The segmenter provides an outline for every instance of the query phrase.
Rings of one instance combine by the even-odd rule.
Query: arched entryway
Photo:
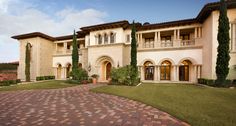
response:
[[[113,60],[108,56],[102,56],[98,58],[96,62],[96,66],[98,69],[97,73],[95,73],[99,75],[99,81],[104,82],[106,82],[110,79],[111,75],[111,71],[112,67],[113,67],[115,66]]]
[[[154,66],[152,62],[148,61],[147,60],[144,64],[144,70],[145,76],[145,80],[154,80]]]
[[[189,81],[190,73],[190,65],[192,64],[191,61],[187,60],[183,60],[185,61],[182,61],[179,67],[179,80],[182,81]]]
[[[102,64],[101,75],[101,79],[102,81],[106,81],[110,79],[112,65],[111,62],[107,61],[104,61]]]
[[[67,64],[66,71],[66,78],[69,78],[71,70],[71,64],[69,64],[71,63]]]
[[[161,63],[160,72],[160,79],[163,80],[170,80],[171,78],[171,65],[172,65],[170,61],[166,60]]]
[[[61,79],[61,77],[62,65],[60,64],[58,64],[57,69],[57,79]]]

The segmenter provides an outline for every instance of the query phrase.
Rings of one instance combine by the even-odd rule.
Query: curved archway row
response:
[[[139,63],[138,65],[142,66],[142,64],[143,66],[145,62],[149,61],[153,63],[153,65],[162,65],[160,64],[164,61],[168,61],[171,62],[172,65],[181,65],[182,62],[186,60],[192,61],[190,62],[194,65],[199,64],[195,61],[197,60],[194,60],[194,59],[190,57],[185,57],[187,58],[181,58],[183,59],[179,60],[180,61],[176,63],[175,61],[170,58],[166,58],[162,59],[157,63],[156,64],[155,60],[151,59],[146,59]]]
[[[156,63],[152,60],[148,59],[144,60],[140,66],[138,66],[142,68],[143,69],[139,69],[141,74],[141,80],[147,80],[166,81],[182,81],[195,82],[197,78],[201,77],[200,76],[200,73],[201,65],[196,65],[196,61],[190,58],[185,58],[179,61],[177,65],[175,65],[173,60],[166,58],[157,63],[159,64],[157,65],[154,64]]]
[[[62,79],[65,79],[71,77],[69,76],[71,71],[72,71],[72,64],[69,62],[68,62],[63,65],[60,63],[56,63],[55,72],[54,71],[56,79],[60,79],[58,80]],[[78,67],[81,68],[82,68],[82,64],[80,63],[78,63]]]

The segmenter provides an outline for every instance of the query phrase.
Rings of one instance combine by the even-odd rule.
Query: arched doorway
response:
[[[167,60],[166,60],[161,63],[160,72],[160,79],[163,80],[170,80],[171,76],[171,62]]]
[[[57,71],[57,79],[61,79],[61,77],[62,65],[60,64],[58,64]]]
[[[98,81],[103,82],[107,82],[111,76],[109,75],[111,75],[111,71],[112,67],[116,66],[114,64],[114,63],[113,59],[111,57],[107,56],[102,56],[97,59],[95,64],[96,64],[94,72],[95,73],[99,75],[99,77]]]
[[[66,78],[69,78],[71,70],[71,64],[68,64],[66,68]]]
[[[109,61],[106,65],[106,80],[109,80],[112,66],[110,62]]]
[[[145,80],[154,80],[154,67],[152,62],[148,61],[147,60],[144,64],[144,68],[145,72],[144,70],[145,76]]]
[[[179,80],[182,81],[189,81],[189,77],[190,71],[189,73],[190,69],[189,70],[191,63],[192,65],[191,61],[187,60],[183,60],[185,61],[181,62],[181,65],[179,67]]]

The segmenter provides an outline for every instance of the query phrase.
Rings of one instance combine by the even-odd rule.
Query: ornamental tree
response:
[[[78,48],[77,37],[74,29],[73,40],[72,44],[73,43],[72,58],[72,73],[76,73],[77,70],[78,72],[78,60],[79,62]],[[74,75],[73,78],[74,80]]]
[[[31,45],[32,44],[28,43],[26,45],[25,59],[25,70],[26,82],[29,82],[30,80],[30,55]]]
[[[216,72],[217,78],[216,83],[219,87],[219,85],[224,83],[229,72],[229,62],[230,58],[229,51],[229,40],[230,42],[229,33],[229,28],[230,30],[229,24],[229,20],[227,16],[227,9],[226,4],[224,0],[221,0],[220,5],[220,13],[219,17],[218,36],[217,34],[218,46],[217,50],[218,52],[217,57],[216,68]]]
[[[131,63],[130,61],[131,69],[131,76],[130,74],[131,83],[134,84],[136,82],[138,73],[137,64],[137,48],[136,33],[136,29],[134,21],[133,22],[132,26],[131,39]]]

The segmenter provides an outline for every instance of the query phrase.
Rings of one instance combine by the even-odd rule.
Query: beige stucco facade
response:
[[[139,75],[142,81],[148,80],[146,81],[164,82],[162,81],[175,82],[183,81],[190,82],[196,82],[198,78],[216,79],[215,69],[218,41],[217,43],[218,22],[219,12],[218,9],[211,11],[209,15],[200,17],[198,22],[198,17],[195,19],[185,20],[155,24],[136,24],[137,29],[136,36],[138,45],[137,52],[137,63],[139,70]],[[100,82],[107,81],[109,77],[110,67],[115,67],[115,68],[129,65],[130,61],[131,28],[131,24],[126,21],[121,21],[91,26],[84,27],[78,32],[79,52],[79,63],[81,67],[87,71],[89,75],[96,74],[100,75],[99,80]],[[55,75],[56,79],[66,79],[71,68],[72,60],[71,56],[72,46],[72,36],[62,37],[51,37],[41,33],[31,33],[31,34],[16,36],[20,43],[20,58],[18,74],[18,78],[25,81],[24,67],[25,69],[25,47],[28,42],[32,45],[31,60],[31,79],[34,80],[38,76]],[[228,9],[228,16],[230,23],[230,35],[231,39],[230,44],[230,55],[231,57],[229,65],[230,69],[228,79],[236,79],[236,7],[232,7]],[[204,14],[204,8],[202,13]]]

